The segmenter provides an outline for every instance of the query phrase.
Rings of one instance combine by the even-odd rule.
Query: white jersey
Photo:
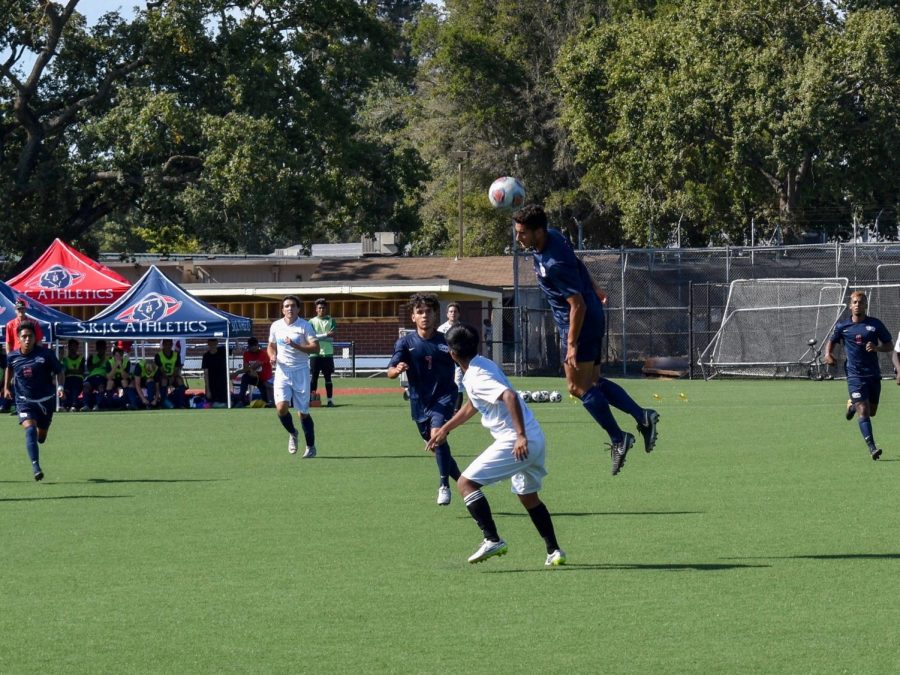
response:
[[[900,336],[899,334],[894,348],[894,352],[900,353]]]
[[[276,345],[276,366],[288,370],[303,368],[309,368],[309,354],[291,346],[290,342],[302,344],[307,342],[310,337],[315,338],[315,330],[309,322],[301,318],[297,318],[292,324],[288,324],[282,319],[274,322],[270,329],[268,343]]]
[[[509,411],[501,399],[502,394],[508,389],[516,392],[498,365],[492,361],[482,356],[476,356],[471,360],[463,378],[463,383],[469,400],[482,416],[482,425],[487,428],[496,440],[504,440],[515,439],[516,434]],[[542,430],[525,402],[519,397],[526,438],[543,437]]]
[[[446,334],[448,330],[459,323],[452,323],[449,321],[447,321],[442,324],[436,329],[439,333]]]

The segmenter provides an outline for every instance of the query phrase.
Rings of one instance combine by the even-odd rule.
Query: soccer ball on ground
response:
[[[530,402],[531,400],[531,392],[524,390],[525,391],[520,391],[518,392],[522,398],[524,402]]]
[[[508,176],[497,178],[491,185],[488,192],[489,201],[495,209],[508,209],[519,208],[525,204],[525,190],[523,185],[518,179]]]
[[[552,391],[549,395],[549,401],[552,402],[556,403],[561,402],[562,398],[560,392],[556,391]]]

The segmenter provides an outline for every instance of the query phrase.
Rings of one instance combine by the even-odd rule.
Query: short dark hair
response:
[[[415,293],[410,297],[409,306],[411,311],[416,309],[418,306],[423,305],[427,306],[437,313],[440,311],[440,304],[436,295],[429,293]]]
[[[324,298],[319,298],[315,300],[314,304],[316,307],[326,305],[328,304],[326,299]]]
[[[75,346],[79,346],[80,342],[76,339],[73,338],[68,340],[67,345],[69,347]]]
[[[548,219],[545,211],[540,205],[534,204],[528,204],[513,213],[513,221],[521,224],[530,230],[547,229],[548,225]]]
[[[297,295],[287,295],[282,300],[282,305],[289,300],[294,302],[299,310],[302,305]]]
[[[473,358],[477,355],[480,342],[480,338],[476,329],[472,326],[468,324],[458,324],[450,329],[446,334],[445,339],[450,349],[457,354],[460,358],[468,360]]]
[[[23,330],[27,330],[31,332],[36,337],[36,327],[33,321],[22,321],[18,326],[16,330],[16,335],[21,335]]]
[[[451,302],[447,305],[447,309],[449,312],[449,309],[455,307],[458,311],[462,311],[461,310],[459,303],[455,302]]]
[[[249,345],[247,346],[259,345],[259,341],[257,337],[251,336],[248,340],[247,344]]]

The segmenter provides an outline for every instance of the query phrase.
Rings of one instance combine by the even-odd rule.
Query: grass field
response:
[[[659,449],[647,456],[638,443],[619,477],[610,476],[609,456],[597,428],[578,404],[533,404],[549,440],[548,475],[543,492],[570,564],[545,570],[543,543],[506,484],[486,491],[510,554],[473,567],[464,562],[481,538],[457,494],[448,509],[435,506],[436,474],[398,393],[343,396],[340,389],[386,382],[339,380],[335,409],[314,410],[320,457],[306,461],[287,455],[287,437],[270,409],[58,414],[42,452],[45,482],[32,482],[21,431],[12,416],[0,421],[0,673],[252,672],[273,673],[313,672],[892,673],[900,671],[896,632],[900,583],[900,388],[886,380],[874,432],[886,455],[879,463],[870,461],[856,424],[844,420],[845,385],[838,382],[624,382],[638,401],[661,412]],[[475,419],[449,439],[462,465],[490,442]],[[522,389],[560,389],[561,380],[517,380]]]

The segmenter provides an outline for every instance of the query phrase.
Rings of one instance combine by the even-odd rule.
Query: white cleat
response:
[[[316,446],[306,446],[305,450],[301,458],[315,458],[317,454]]]
[[[451,502],[451,492],[449,486],[440,486],[438,491],[436,503],[441,506],[448,506]]]
[[[289,435],[288,452],[293,455],[297,453],[298,449],[298,445],[297,441],[298,437],[298,433],[294,432]]]
[[[561,566],[566,564],[566,556],[565,552],[560,549],[558,549],[547,555],[545,566],[551,567],[554,566]]]
[[[477,551],[468,558],[468,562],[474,564],[495,556],[502,556],[508,552],[508,547],[505,541],[501,539],[496,542],[484,539]]]

